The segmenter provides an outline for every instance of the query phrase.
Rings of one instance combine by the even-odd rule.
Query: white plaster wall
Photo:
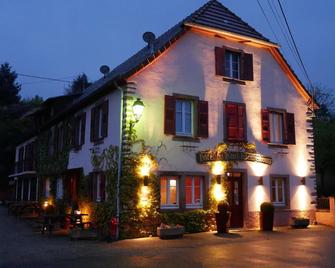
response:
[[[137,84],[137,95],[143,99],[145,106],[144,113],[139,123],[135,126],[139,138],[144,138],[149,145],[156,146],[163,142],[167,149],[162,151],[158,157],[164,157],[168,161],[161,161],[159,171],[209,171],[209,166],[197,164],[195,158],[195,153],[200,150],[213,148],[219,143],[223,141],[223,100],[246,103],[248,142],[255,143],[258,152],[273,157],[273,165],[268,167],[251,163],[240,163],[237,168],[247,169],[248,175],[248,211],[257,211],[261,202],[269,199],[270,192],[269,179],[269,174],[281,174],[290,176],[291,209],[301,209],[301,196],[303,196],[304,209],[313,208],[310,204],[311,198],[309,193],[312,192],[312,181],[306,178],[306,187],[301,191],[299,176],[307,176],[309,172],[308,155],[306,147],[307,140],[305,112],[307,108],[302,97],[298,93],[273,57],[267,50],[225,40],[220,38],[207,36],[192,32],[188,32],[182,37],[152,64],[129,79]],[[173,141],[171,136],[164,135],[164,95],[171,95],[175,93],[193,95],[209,102],[209,139],[202,139],[200,143]],[[281,108],[295,114],[296,140],[296,145],[289,145],[288,154],[284,155],[278,154],[282,149],[272,149],[261,142],[261,109],[266,107]],[[240,49],[253,54],[254,74],[254,81],[246,82],[245,86],[222,81],[222,78],[215,75],[214,46],[224,46]],[[194,145],[198,147],[193,151],[183,150],[182,145]],[[257,176],[264,176],[264,186],[257,186]]]
[[[107,148],[111,145],[115,145],[119,146],[120,135],[121,99],[121,94],[120,90],[115,90],[97,101],[100,102],[108,99],[109,103],[108,120],[108,136],[104,139],[102,143],[98,145],[94,145],[90,140],[91,111],[95,104],[95,102],[76,113],[79,114],[86,111],[85,138],[85,142],[80,150],[71,150],[69,156],[68,169],[79,168],[83,168],[85,176],[92,171],[91,156],[91,150],[93,147],[98,149],[101,153],[105,148]]]

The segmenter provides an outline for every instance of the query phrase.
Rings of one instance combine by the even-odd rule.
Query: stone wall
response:
[[[325,210],[320,210],[316,211],[316,222],[319,224],[327,225],[335,227],[335,198],[333,197],[329,197],[329,211]]]
[[[316,219],[315,212],[314,210],[303,211],[295,210],[282,209],[277,209],[276,211],[275,209],[274,220],[274,226],[286,226],[291,225],[292,217],[300,217],[309,218],[311,224],[315,223]],[[259,220],[260,216],[260,212],[255,211],[257,212],[248,212],[248,218],[246,219],[245,226],[247,228],[259,228],[260,226],[260,222]]]

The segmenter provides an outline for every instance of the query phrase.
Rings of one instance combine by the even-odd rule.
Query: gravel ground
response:
[[[171,240],[161,240],[156,238],[133,239],[109,243],[94,241],[71,241],[65,235],[43,236],[37,231],[32,230],[30,222],[7,215],[7,210],[0,206],[0,267],[72,267],[182,267],[313,267],[335,267],[335,255],[333,250],[335,246],[335,229],[322,226],[313,226],[307,229],[295,230],[288,228],[280,228],[270,234],[257,231],[235,231],[223,236],[218,236],[213,232],[185,235],[183,239]]]

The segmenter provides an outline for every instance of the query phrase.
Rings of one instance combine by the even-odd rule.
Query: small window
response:
[[[270,143],[278,144],[282,144],[284,143],[284,139],[283,132],[284,134],[283,123],[283,113],[277,112],[271,112],[269,113],[270,127]]]
[[[286,199],[287,195],[287,178],[285,177],[272,177],[271,180],[271,202],[276,206],[286,206],[288,203]]]
[[[170,177],[162,177],[160,181],[160,191],[161,201],[160,203],[162,208],[178,208],[179,206],[179,201],[178,197],[179,189],[179,182],[177,178],[178,177],[172,176]]]
[[[185,188],[186,204],[186,208],[202,208],[203,204],[202,187],[203,183],[202,182],[202,178],[198,176],[187,176],[185,180]]]
[[[91,141],[94,142],[101,140],[106,137],[107,137],[108,131],[108,101],[104,101],[103,103],[96,106],[92,108],[91,113]]]
[[[176,134],[182,136],[193,136],[193,102],[190,100],[185,100],[177,99],[176,102]]]
[[[51,187],[50,178],[46,178],[45,181],[45,186],[44,190],[45,194],[45,198],[49,198],[51,194]]]
[[[86,117],[86,113],[83,113],[75,118],[75,122],[74,139],[74,146],[78,148],[78,147],[82,146],[85,142],[85,133]]]
[[[226,50],[225,55],[225,76],[236,79],[240,79],[240,74],[241,58],[241,54],[237,52],[233,52],[228,50]]]

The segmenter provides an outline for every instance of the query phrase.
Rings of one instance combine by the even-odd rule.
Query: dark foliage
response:
[[[88,78],[86,74],[82,73],[83,74],[80,74],[73,80],[71,84],[66,90],[66,94],[68,94],[68,95],[81,93],[88,87],[93,83],[89,82]]]

